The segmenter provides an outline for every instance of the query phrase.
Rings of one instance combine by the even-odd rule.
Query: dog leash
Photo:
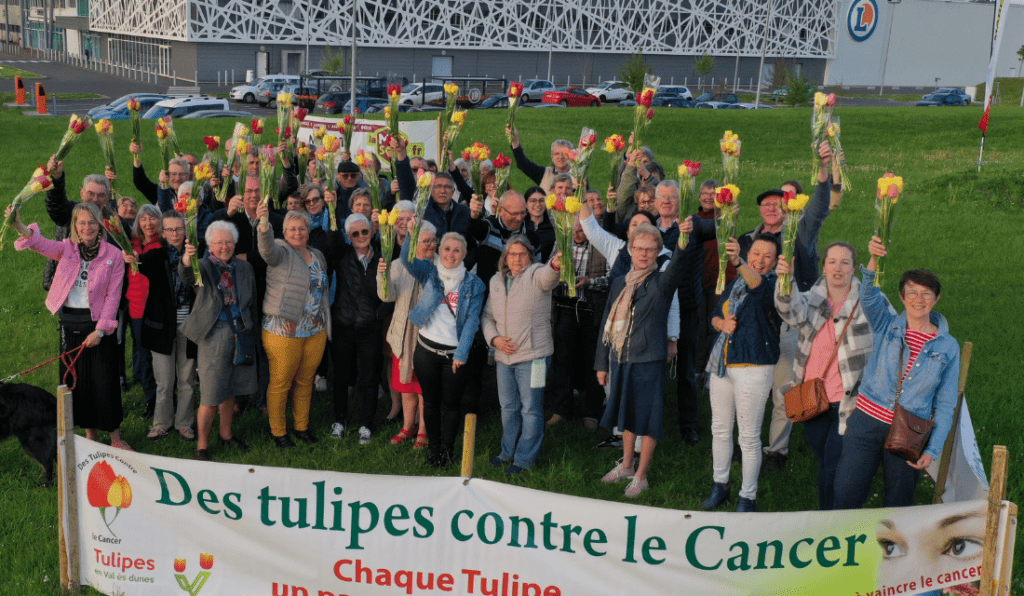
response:
[[[0,384],[5,384],[19,377],[60,359],[66,368],[66,372],[62,380],[66,386],[67,379],[67,375],[71,373],[72,383],[68,390],[73,390],[77,382],[77,374],[74,367],[85,345],[83,344],[76,348],[62,353],[60,355],[28,369],[0,380]]]

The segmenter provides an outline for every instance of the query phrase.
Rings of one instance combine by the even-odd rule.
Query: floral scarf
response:
[[[623,352],[632,322],[633,310],[633,301],[636,290],[658,267],[657,261],[653,259],[648,268],[641,270],[632,268],[625,277],[625,286],[610,308],[604,330],[603,341],[605,345],[610,345],[615,350],[619,362],[622,362]]]

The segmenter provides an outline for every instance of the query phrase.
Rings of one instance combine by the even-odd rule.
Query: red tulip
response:
[[[102,508],[109,507],[108,494],[111,486],[116,479],[116,475],[110,465],[106,461],[102,461],[95,465],[90,472],[87,483],[87,493],[89,504],[94,507]]]
[[[826,104],[829,107],[834,107],[836,99],[836,97],[834,93],[830,93],[827,97]]]
[[[206,144],[208,151],[212,151],[216,150],[219,146],[219,140],[215,137],[211,136],[207,136],[203,138],[203,142]]]
[[[214,563],[214,558],[212,554],[200,554],[200,565],[204,570],[208,570],[212,568]]]
[[[654,115],[654,111],[653,108],[649,108],[646,115],[648,121],[653,120]]]
[[[895,184],[890,184],[887,190],[887,194],[888,198],[894,198],[892,199],[898,198],[899,194],[899,187]]]
[[[721,205],[731,204],[733,201],[733,193],[728,187],[722,187],[717,190],[716,202]]]
[[[182,559],[176,558],[174,560],[174,569],[176,573],[183,573],[186,568],[186,559],[180,558]]]
[[[296,121],[302,122],[308,114],[308,109],[298,108],[293,111],[293,115]]]
[[[498,156],[494,158],[492,162],[494,167],[498,169],[510,166],[511,164],[511,159],[508,157],[503,155],[503,153],[499,152]]]
[[[255,134],[262,134],[264,130],[264,124],[263,120],[259,119],[253,119],[251,123],[252,132]]]
[[[701,162],[693,162],[688,160],[684,162],[684,164],[687,170],[688,176],[695,177],[699,175],[701,170]]]
[[[792,199],[795,199],[796,195],[797,194],[793,191],[785,191],[784,194],[784,200],[788,205],[788,201]]]

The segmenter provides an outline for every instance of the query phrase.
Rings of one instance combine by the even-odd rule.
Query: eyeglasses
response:
[[[314,197],[308,198],[304,200],[304,204],[309,205],[314,204],[323,200],[323,197],[318,196]]]
[[[358,173],[348,172],[343,172],[338,174],[341,179],[349,179],[349,180],[357,178],[359,174]]]
[[[176,172],[172,171],[168,173],[168,176],[172,178],[187,178],[189,173],[185,172]]]
[[[353,230],[348,233],[350,237],[355,238],[366,236],[370,235],[370,230],[365,228],[357,230]]]
[[[651,254],[656,253],[658,249],[654,247],[649,247],[633,246],[631,249],[632,251],[643,254]]]
[[[762,209],[773,210],[779,209],[781,207],[777,201],[766,201],[768,200],[762,202],[760,206]]]
[[[108,198],[109,194],[106,192],[101,192],[97,193],[92,191],[84,191],[85,196],[89,199],[93,199],[93,200],[101,198]]]
[[[180,234],[185,232],[185,228],[183,227],[177,227],[173,228],[165,227],[164,226],[163,231],[169,233]]]
[[[446,192],[450,193],[450,192],[454,191],[454,186],[445,184],[439,184],[433,186],[433,190],[437,191]]]
[[[422,238],[419,238],[418,241],[421,244],[433,246],[435,246],[438,244],[438,240],[435,238],[426,239]]]
[[[927,291],[907,290],[904,294],[907,299],[911,301],[921,298],[926,301],[930,301],[935,298],[935,294],[931,291]]]
[[[235,245],[235,242],[231,240],[226,240],[224,241],[214,241],[207,243],[211,246],[222,246],[226,247]]]
[[[512,212],[505,208],[500,209],[511,217],[515,217],[524,218],[528,215],[528,211],[525,210],[516,212]]]
[[[297,227],[292,227],[286,228],[282,231],[289,233],[307,233],[310,231],[304,226]]]
[[[530,204],[544,204],[545,202],[545,198],[543,197],[535,197],[537,198],[532,198],[527,201]]]

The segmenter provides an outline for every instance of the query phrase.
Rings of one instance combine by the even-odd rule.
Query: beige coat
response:
[[[559,283],[559,272],[548,265],[540,263],[531,264],[512,279],[511,289],[506,291],[506,279],[510,274],[503,262],[501,270],[491,278],[489,298],[484,308],[481,320],[482,331],[489,346],[495,337],[509,337],[519,348],[513,355],[507,355],[499,350],[495,350],[495,360],[507,365],[511,365],[553,355],[553,341],[551,323],[551,292]]]
[[[411,383],[413,372],[413,357],[418,339],[418,328],[408,320],[409,310],[419,301],[422,286],[406,269],[393,263],[390,269],[389,294],[386,300],[383,295],[382,275],[378,272],[377,277],[377,285],[378,297],[385,302],[395,302],[395,308],[386,339],[393,352],[400,362],[399,378],[402,383]]]

